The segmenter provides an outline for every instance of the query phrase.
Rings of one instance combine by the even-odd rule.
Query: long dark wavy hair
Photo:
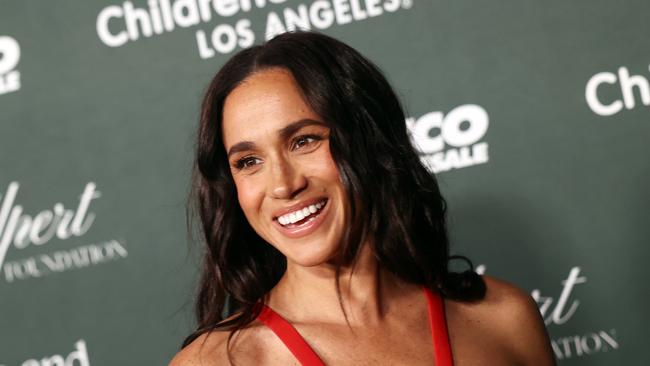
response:
[[[267,293],[276,285],[286,269],[286,258],[258,235],[248,223],[239,205],[221,134],[222,114],[225,99],[244,79],[261,70],[278,67],[289,71],[295,79],[306,102],[330,127],[330,149],[349,199],[350,213],[338,255],[337,286],[341,266],[354,263],[363,243],[368,242],[380,266],[407,282],[426,286],[448,298],[469,301],[484,298],[485,284],[466,257],[450,256],[446,222],[446,205],[435,178],[422,164],[408,137],[402,106],[387,80],[376,66],[351,47],[330,37],[314,32],[292,32],[280,35],[265,43],[239,52],[226,63],[212,80],[204,96],[198,131],[192,189],[188,206],[188,217],[200,219],[200,241],[205,244],[200,282],[196,302],[197,329],[183,341],[183,348],[203,333],[213,330],[231,330],[230,336],[256,319]],[[449,271],[449,261],[455,258],[466,259],[470,269],[459,273]]]

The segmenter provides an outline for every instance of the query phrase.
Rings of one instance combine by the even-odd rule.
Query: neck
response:
[[[337,292],[336,279],[336,264],[327,264],[311,267],[304,267],[288,262],[286,272],[277,285],[271,292],[268,302],[270,306],[294,320],[315,319],[331,323],[346,323],[345,315],[350,325],[380,322],[394,305],[392,299],[396,299],[410,286],[392,274],[381,268],[368,245],[364,246],[354,266],[341,267],[339,279],[340,303]]]

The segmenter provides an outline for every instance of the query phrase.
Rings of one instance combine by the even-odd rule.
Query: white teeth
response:
[[[278,222],[283,226],[294,223],[300,221],[309,216],[315,213],[323,207],[325,203],[320,201],[319,203],[313,204],[288,214],[283,215],[277,218]]]

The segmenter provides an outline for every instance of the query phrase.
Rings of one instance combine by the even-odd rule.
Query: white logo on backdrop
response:
[[[96,19],[96,29],[99,39],[108,47],[119,47],[142,38],[147,38],[173,31],[177,28],[187,28],[210,22],[215,15],[221,22],[210,30],[197,29],[195,36],[199,56],[204,59],[213,57],[217,54],[228,54],[238,49],[251,47],[258,37],[253,30],[264,29],[263,39],[268,40],[279,34],[297,29],[308,30],[325,30],[335,25],[342,25],[410,8],[413,4],[412,0],[318,0],[295,5],[266,13],[266,21],[264,26],[253,25],[249,18],[236,18],[238,15],[269,6],[283,4],[287,0],[148,0],[146,6],[139,7],[127,0],[121,5],[110,5],[101,10]]]
[[[23,213],[23,206],[15,204],[19,186],[18,182],[10,183],[4,196],[0,195],[1,202],[0,211],[0,267],[3,271],[6,282],[45,276],[52,273],[90,266],[125,257],[129,254],[120,241],[113,239],[98,243],[88,244],[65,250],[61,250],[17,260],[6,261],[10,249],[19,251],[31,246],[43,246],[53,239],[66,240],[72,237],[80,237],[87,233],[95,221],[95,214],[89,210],[92,201],[102,196],[96,189],[95,183],[87,183],[83,192],[80,196],[76,210],[67,209],[62,202],[54,204],[52,209],[43,210],[33,216]]]
[[[15,69],[20,59],[20,48],[18,43],[14,38],[7,36],[0,36],[0,95],[19,90],[21,86],[20,77],[20,72]]]
[[[36,358],[25,360],[21,365],[22,366],[90,366],[86,343],[82,338],[79,341],[75,342],[73,351],[66,355],[61,355],[57,354],[36,359]]]
[[[607,72],[601,72],[591,77],[586,86],[585,91],[585,97],[588,105],[593,112],[601,116],[611,116],[621,112],[624,108],[628,110],[634,109],[638,105],[650,106],[650,85],[648,79],[642,75],[630,75],[630,71],[625,67],[620,67],[617,73]],[[613,99],[603,98],[602,94],[598,95],[602,90],[614,95]],[[638,101],[637,94],[640,99]]]
[[[561,282],[562,288],[557,298],[543,295],[539,289],[532,290],[531,295],[538,305],[542,317],[547,326],[554,325],[560,326],[566,324],[576,313],[581,302],[572,298],[576,286],[587,282],[587,277],[580,275],[582,269],[578,266],[571,268],[566,279]],[[616,338],[616,329],[600,330],[556,338],[551,340],[551,345],[556,358],[560,360],[589,355],[600,352],[619,349],[619,344]],[[480,274],[485,273],[485,265],[479,265],[476,270]]]
[[[486,163],[489,161],[487,142],[481,141],[488,129],[489,119],[487,112],[481,106],[470,104],[457,106],[447,114],[437,111],[428,113],[416,119],[411,117],[405,120],[414,146],[420,151],[422,163],[435,173]]]

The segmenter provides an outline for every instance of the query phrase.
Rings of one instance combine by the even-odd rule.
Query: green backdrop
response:
[[[70,1],[0,0],[0,365],[166,365],[193,326],[192,298],[198,270],[198,250],[188,251],[184,213],[193,142],[201,95],[213,74],[235,51],[286,30],[307,26],[343,40],[373,60],[386,72],[408,110],[408,125],[426,163],[436,172],[449,205],[453,251],[468,255],[485,272],[516,284],[536,297],[547,323],[559,365],[642,365],[650,363],[646,344],[650,302],[645,270],[649,256],[650,117],[650,2],[589,1],[345,0],[200,0]]]

